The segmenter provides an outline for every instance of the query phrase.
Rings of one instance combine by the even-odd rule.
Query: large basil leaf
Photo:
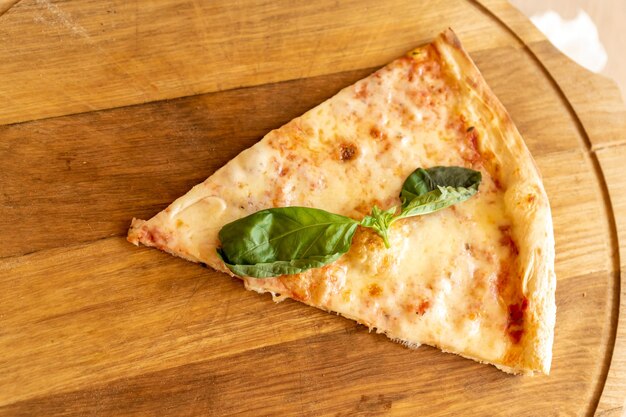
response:
[[[287,207],[263,210],[225,225],[218,234],[222,245],[218,252],[225,264],[237,275],[261,278],[302,272],[308,269],[322,266],[334,261],[349,249],[358,224],[355,220],[318,209],[299,207]]]
[[[402,202],[402,210],[398,218],[403,218],[430,213],[450,206],[468,199],[476,193],[481,180],[481,172],[461,167],[445,167],[439,166],[427,169],[418,168],[405,180],[400,195]]]

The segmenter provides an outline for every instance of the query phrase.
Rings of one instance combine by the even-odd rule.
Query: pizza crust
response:
[[[463,90],[463,95],[470,98],[482,117],[491,117],[490,121],[483,125],[491,128],[489,134],[483,135],[479,143],[480,153],[493,155],[499,168],[499,179],[506,190],[505,199],[506,209],[513,223],[512,236],[519,248],[518,273],[523,277],[522,290],[528,302],[524,325],[525,336],[522,340],[523,345],[522,354],[507,366],[495,364],[498,368],[511,373],[531,373],[533,369],[549,375],[551,361],[556,309],[555,301],[556,277],[554,271],[554,241],[552,220],[549,202],[536,163],[524,143],[523,139],[506,110],[494,94],[452,30],[447,28],[434,42],[442,57],[449,66]]]

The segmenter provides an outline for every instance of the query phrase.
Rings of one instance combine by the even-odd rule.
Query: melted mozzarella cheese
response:
[[[394,225],[391,234],[391,249],[386,249],[379,238],[368,231],[359,229],[349,252],[332,265],[298,275],[266,279],[244,279],[249,289],[288,296],[312,305],[343,314],[413,346],[424,343],[493,363],[501,363],[512,343],[506,333],[508,307],[500,265],[511,261],[511,248],[501,244],[503,227],[507,225],[502,192],[481,163],[476,141],[484,131],[465,106],[432,47],[424,47],[413,56],[399,59],[268,135],[146,223],[138,223],[130,233],[129,239],[160,247],[189,259],[204,262],[220,270],[225,268],[215,254],[218,231],[224,224],[264,208],[282,206],[310,206],[358,218],[368,213],[375,203],[384,209],[399,204],[398,194],[405,178],[418,167],[445,165],[468,166],[482,171],[483,182],[477,195],[462,204],[431,215],[403,220]]]

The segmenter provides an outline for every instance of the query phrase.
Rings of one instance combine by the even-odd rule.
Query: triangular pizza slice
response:
[[[219,233],[223,226],[264,209],[295,206],[315,208],[360,220],[376,206],[383,210],[402,205],[399,193],[406,178],[419,167],[456,166],[480,171],[483,178],[477,193],[464,202],[428,215],[407,218],[392,224],[388,247],[372,229],[356,227],[348,253],[322,266],[295,274],[264,278],[241,277],[247,289],[271,293],[276,302],[288,297],[348,317],[412,348],[424,343],[482,362],[490,363],[507,372],[530,374],[534,372],[549,373],[555,320],[554,244],[550,208],[538,170],[517,129],[452,31],[447,29],[430,44],[415,49],[266,136],[148,221],[134,219],[127,240],[155,247],[194,262],[202,262],[218,270],[234,275],[217,253],[221,246]]]

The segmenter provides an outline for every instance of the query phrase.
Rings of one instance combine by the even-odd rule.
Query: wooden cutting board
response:
[[[301,415],[305,416],[442,415],[621,415],[626,395],[626,287],[622,278],[626,261],[626,111],[612,82],[584,71],[557,52],[521,14],[502,0],[466,1],[232,1],[14,0],[0,4],[0,140],[0,416],[103,415]],[[457,33],[521,131],[542,172],[553,210],[557,260],[557,318],[552,375],[520,378],[426,346],[412,351],[345,319],[290,301],[275,305],[269,297],[247,292],[239,281],[157,251],[130,245],[123,239],[131,217],[149,218],[262,136],[415,46],[428,42],[449,25]]]

